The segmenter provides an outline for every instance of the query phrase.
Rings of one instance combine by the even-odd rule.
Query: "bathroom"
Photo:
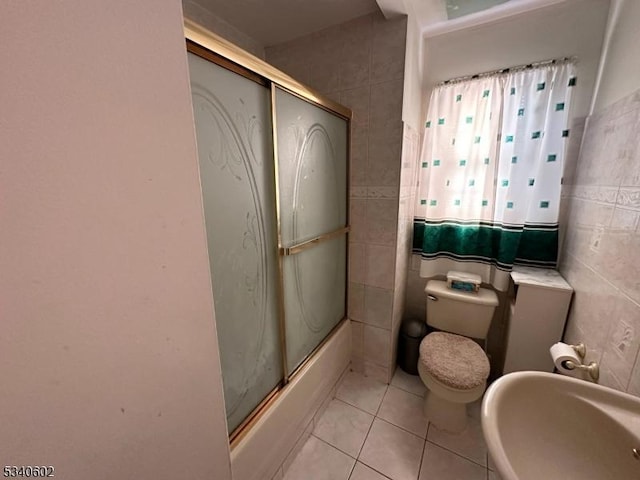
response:
[[[204,8],[204,1],[133,2],[4,2],[0,7],[3,71],[1,164],[2,219],[0,259],[1,371],[7,383],[0,401],[0,455],[4,465],[53,465],[59,478],[272,478],[286,475],[282,465],[301,440],[314,437],[303,420],[266,434],[258,453],[230,448],[226,418],[206,241],[183,23],[187,17],[352,110],[350,200],[348,332],[336,347],[331,373],[311,372],[306,380],[322,399],[307,408],[317,413],[335,390],[341,375],[358,375],[381,386],[376,395],[412,393],[411,378],[395,377],[397,334],[403,317],[425,317],[425,279],[419,276],[419,261],[411,253],[415,177],[429,91],[443,80],[539,61],[576,55],[580,90],[576,93],[563,185],[559,271],[575,291],[563,341],[587,344],[587,360],[601,364],[600,384],[640,396],[638,256],[640,157],[638,153],[640,68],[635,57],[640,7],[636,1],[576,0],[514,1],[491,8],[501,14],[476,13],[446,25],[423,27],[418,22],[433,11],[405,10],[412,2],[366,2],[320,27],[263,44],[253,38],[266,30],[244,31],[233,25],[230,11]],[[445,453],[440,468],[453,471],[450,461],[474,471],[461,478],[498,478],[487,461],[457,447],[420,431],[418,469],[422,468],[425,446]],[[498,307],[487,340],[492,362],[501,356],[505,312]],[[281,453],[264,454],[277,439]],[[275,29],[305,28],[304,21]]]

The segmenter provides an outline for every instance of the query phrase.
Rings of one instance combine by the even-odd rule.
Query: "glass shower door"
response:
[[[345,315],[346,269],[348,122],[338,115],[331,113],[276,86],[274,95],[277,141],[277,169],[280,210],[280,242],[283,273],[287,372],[293,372],[322,341]]]
[[[210,265],[228,425],[231,433],[283,380],[283,366],[280,345],[278,298],[278,262],[271,120],[270,89],[189,52],[189,64]]]

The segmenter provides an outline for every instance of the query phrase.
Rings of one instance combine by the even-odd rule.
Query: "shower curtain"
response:
[[[565,146],[569,132],[567,125],[572,88],[576,85],[575,68],[571,62],[492,76],[440,86],[432,93],[425,129],[414,228],[414,252],[422,254],[421,277],[429,277],[457,269],[480,274],[484,282],[492,283],[498,290],[507,290],[509,276],[514,264],[544,267],[555,267],[557,255],[559,204]]]

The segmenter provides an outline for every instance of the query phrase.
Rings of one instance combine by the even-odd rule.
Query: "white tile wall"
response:
[[[584,132],[584,139],[575,170],[565,177],[565,194],[568,200],[568,226],[562,253],[561,272],[574,288],[575,292],[564,340],[571,343],[583,342],[588,346],[588,359],[601,362],[601,384],[640,396],[640,364],[638,358],[640,347],[640,249],[640,234],[638,222],[640,215],[640,90],[588,118]]]

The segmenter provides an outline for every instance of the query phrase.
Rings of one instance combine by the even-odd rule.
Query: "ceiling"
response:
[[[195,2],[213,13],[266,47],[282,43],[293,39],[367,14],[379,10],[376,0],[196,0]]]
[[[387,18],[412,12],[420,28],[445,27],[476,18],[498,15],[498,12],[525,11],[549,4],[562,3],[567,0],[183,0],[183,2],[198,5],[250,37],[263,47],[276,45],[376,11],[381,11]]]
[[[446,0],[446,7],[447,17],[449,20],[481,11],[506,2],[509,0]]]

